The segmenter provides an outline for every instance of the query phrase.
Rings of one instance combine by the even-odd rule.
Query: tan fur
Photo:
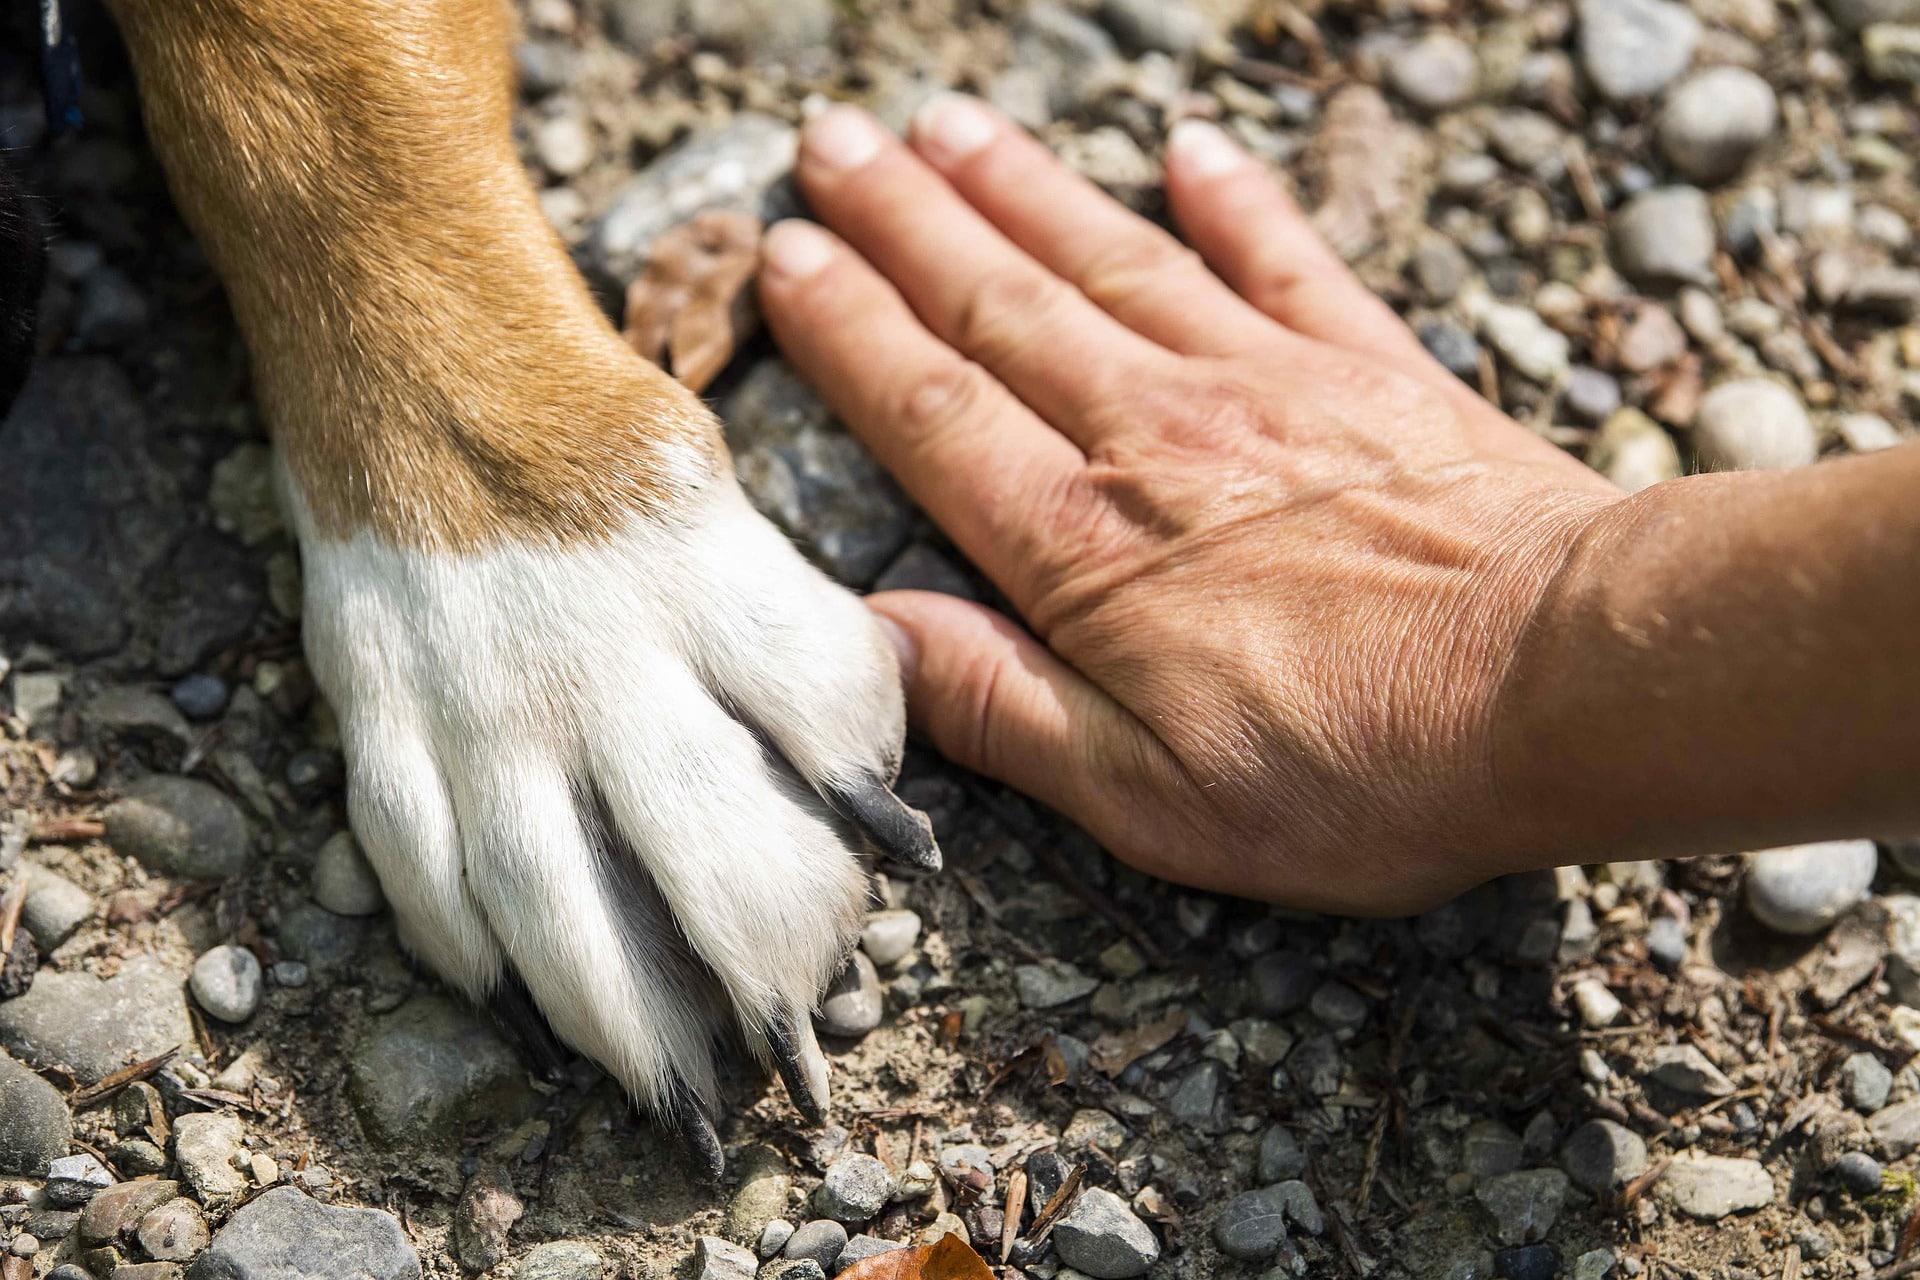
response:
[[[132,54],[146,120],[178,202],[225,283],[252,356],[259,399],[319,534],[341,538],[365,527],[402,546],[472,550],[511,536],[568,542],[605,535],[636,513],[663,513],[683,486],[726,466],[708,415],[677,383],[635,357],[602,317],[540,211],[511,144],[510,20],[499,0],[109,0]]]

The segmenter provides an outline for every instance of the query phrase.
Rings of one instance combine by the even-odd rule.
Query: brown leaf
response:
[[[759,324],[750,286],[756,270],[762,223],[751,214],[709,210],[660,236],[652,245],[646,265],[627,291],[624,335],[639,354],[663,366],[696,393],[707,387]]]
[[[856,1263],[840,1273],[839,1280],[994,1280],[993,1273],[984,1259],[957,1235],[948,1234],[932,1245],[891,1251],[873,1256]]]
[[[1158,1021],[1137,1026],[1122,1034],[1109,1033],[1098,1037],[1089,1054],[1089,1063],[1107,1077],[1116,1077],[1135,1061],[1161,1048],[1178,1036],[1187,1024],[1187,1015],[1179,1010]]]

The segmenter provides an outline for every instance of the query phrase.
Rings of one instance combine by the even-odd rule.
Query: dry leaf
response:
[[[639,354],[669,370],[694,392],[704,391],[759,324],[750,285],[756,270],[762,223],[751,214],[710,210],[660,236],[652,246],[645,266],[627,290],[624,336]]]
[[[948,1234],[931,1246],[894,1250],[867,1258],[839,1273],[838,1280],[994,1280],[993,1273],[984,1259],[957,1235]]]
[[[1097,1039],[1089,1054],[1089,1063],[1107,1077],[1116,1077],[1134,1062],[1164,1046],[1180,1034],[1187,1024],[1187,1015],[1179,1010],[1158,1021],[1137,1026],[1122,1034],[1104,1034]]]

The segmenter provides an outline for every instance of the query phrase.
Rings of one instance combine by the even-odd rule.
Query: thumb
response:
[[[1128,712],[1010,619],[987,608],[955,597],[930,592],[896,591],[868,596],[865,603],[880,617],[900,650],[910,722],[949,760],[1018,789],[1091,828],[1093,818],[1112,807],[1112,761],[1139,757],[1144,731]]]

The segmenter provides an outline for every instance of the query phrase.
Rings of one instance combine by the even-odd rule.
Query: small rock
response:
[[[1049,957],[1038,963],[1018,966],[1014,974],[1016,992],[1023,1006],[1033,1009],[1053,1009],[1089,995],[1099,986],[1099,980],[1062,961]]]
[[[789,1259],[781,1258],[768,1263],[760,1272],[761,1280],[826,1280],[826,1271],[822,1264],[812,1258]]]
[[[1274,1256],[1288,1237],[1285,1203],[1279,1195],[1277,1186],[1242,1193],[1228,1201],[1214,1222],[1213,1235],[1216,1243],[1227,1256],[1243,1261],[1262,1262]]]
[[[87,1203],[99,1192],[115,1184],[115,1177],[90,1153],[55,1158],[47,1165],[44,1189],[48,1202],[59,1208],[77,1208]]]
[[[1877,23],[1861,33],[1861,45],[1868,71],[1877,79],[1912,84],[1920,84],[1920,25]]]
[[[1492,1221],[1496,1239],[1504,1245],[1519,1245],[1539,1241],[1550,1230],[1561,1208],[1568,1185],[1568,1176],[1557,1169],[1538,1169],[1511,1172],[1490,1179],[1476,1187],[1475,1196]]]
[[[348,1093],[363,1124],[376,1142],[391,1147],[413,1144],[437,1145],[456,1140],[465,1121],[477,1116],[517,1118],[529,1101],[524,1070],[518,1056],[490,1025],[442,996],[422,995],[371,1021],[348,1062]]]
[[[80,287],[73,323],[74,335],[82,346],[95,349],[116,349],[143,334],[149,328],[149,313],[146,299],[132,281],[113,266],[102,266],[88,275]]]
[[[910,909],[893,909],[875,912],[869,916],[862,930],[860,945],[876,966],[884,968],[897,963],[910,952],[918,940],[922,927],[921,917]]]
[[[1685,960],[1688,948],[1686,928],[1680,921],[1670,916],[1660,916],[1649,923],[1646,944],[1650,958],[1662,968],[1672,972]]]
[[[1553,119],[1541,113],[1523,109],[1509,109],[1496,116],[1488,127],[1488,143],[1498,156],[1515,169],[1538,176],[1547,177],[1563,164],[1565,132]]]
[[[852,1236],[834,1263],[832,1274],[837,1275],[857,1263],[869,1258],[904,1248],[902,1244],[863,1234]]]
[[[1920,1097],[1881,1109],[1868,1118],[1866,1123],[1868,1131],[1876,1140],[1889,1159],[1900,1160],[1920,1146]]]
[[[1037,69],[1044,79],[1048,110],[1057,117],[1070,115],[1087,107],[1119,82],[1124,66],[1115,42],[1102,28],[1062,4],[1044,0],[1026,7],[1014,24],[1014,65]]]
[[[206,1013],[229,1024],[244,1022],[257,1011],[262,997],[263,977],[261,966],[251,951],[239,945],[225,944],[211,949],[200,956],[192,969],[189,985],[195,1000]]]
[[[1874,452],[1899,445],[1904,438],[1888,420],[1878,414],[1866,413],[1842,414],[1836,421],[1836,429],[1849,450],[1855,453]],[[1899,846],[1893,846],[1896,864],[1900,862]]]
[[[600,1280],[605,1268],[605,1261],[600,1253],[588,1244],[574,1241],[553,1241],[533,1247],[513,1268],[513,1280]]]
[[[1258,1151],[1257,1170],[1260,1181],[1268,1184],[1297,1179],[1308,1167],[1308,1157],[1300,1149],[1290,1130],[1280,1125],[1273,1125],[1264,1134]]]
[[[1200,12],[1177,0],[1102,0],[1098,10],[1099,19],[1126,48],[1137,53],[1156,52],[1178,57],[1192,54],[1201,47],[1209,33],[1208,21]]]
[[[1767,379],[1751,378],[1726,382],[1708,391],[1701,401],[1693,432],[1693,443],[1703,468],[1718,471],[1796,467],[1813,462],[1818,454],[1818,439],[1800,398],[1784,385]]]
[[[1365,1024],[1369,1013],[1368,1003],[1359,993],[1345,983],[1334,981],[1327,981],[1317,986],[1309,1002],[1310,1011],[1322,1023],[1335,1030],[1357,1029]]]
[[[1288,1057],[1285,1065],[1295,1081],[1310,1093],[1320,1097],[1330,1097],[1339,1092],[1347,1076],[1345,1056],[1334,1036],[1329,1033],[1305,1039]]]
[[[1850,1106],[1857,1111],[1870,1114],[1885,1108],[1892,1087],[1893,1077],[1889,1069],[1872,1053],[1858,1052],[1846,1058],[1840,1069],[1840,1085],[1842,1095]]]
[[[695,1242],[693,1280],[752,1280],[758,1268],[758,1261],[752,1252],[727,1240],[711,1236],[701,1236]]]
[[[78,1217],[74,1231],[82,1245],[97,1245],[110,1243],[119,1238],[124,1230],[140,1222],[151,1212],[180,1196],[179,1184],[171,1180],[136,1180],[117,1184],[97,1193]]]
[[[1552,1280],[1559,1272],[1559,1257],[1549,1245],[1535,1243],[1504,1249],[1495,1253],[1493,1260],[1494,1274],[1504,1280]]]
[[[204,1213],[191,1199],[177,1197],[150,1211],[140,1222],[136,1237],[148,1256],[158,1261],[182,1262],[192,1259],[209,1244],[210,1234]]]
[[[1486,307],[1480,322],[1481,336],[1521,374],[1536,382],[1551,384],[1558,382],[1569,370],[1570,342],[1565,335],[1547,325],[1538,314],[1528,308],[1495,303]]]
[[[1905,23],[1920,22],[1920,0],[1825,0],[1825,8],[1842,27],[1856,32],[1875,23]]]
[[[41,950],[50,953],[68,939],[95,911],[93,900],[87,892],[64,877],[32,863],[23,867],[28,892],[19,918]]]
[[[1576,365],[1571,368],[1563,386],[1563,403],[1570,413],[1581,420],[1594,423],[1601,423],[1621,407],[1622,395],[1618,380],[1606,373],[1588,366]]]
[[[1320,979],[1307,956],[1299,951],[1282,950],[1268,953],[1254,960],[1248,971],[1249,998],[1255,1012],[1266,1017],[1281,1017],[1306,1007]]]
[[[0,1173],[40,1177],[50,1162],[67,1153],[73,1134],[71,1117],[61,1092],[35,1072],[6,1055],[0,1053]]]
[[[767,1259],[779,1254],[795,1231],[794,1225],[784,1219],[776,1218],[768,1221],[762,1229],[756,1245],[756,1252],[760,1258]]]
[[[1146,1272],[1160,1257],[1160,1245],[1150,1228],[1135,1215],[1119,1197],[1104,1189],[1090,1188],[1081,1193],[1070,1210],[1055,1227],[1054,1238],[1060,1258],[1067,1265],[1095,1280],[1129,1280]]]
[[[1701,34],[1701,23],[1686,6],[1666,0],[1578,0],[1579,50],[1582,66],[1595,88],[1612,103],[1654,97],[1686,69]]]
[[[92,1084],[121,1067],[157,1055],[194,1039],[180,978],[146,956],[129,961],[114,978],[103,981],[79,971],[41,973],[25,995],[0,1003],[0,1045],[31,1068],[62,1067],[83,1084]]]
[[[1468,1127],[1461,1139],[1461,1158],[1463,1171],[1478,1182],[1519,1169],[1522,1157],[1521,1139],[1506,1126],[1495,1120],[1482,1120]]]
[[[351,833],[342,830],[323,844],[316,855],[311,877],[312,896],[321,907],[340,916],[357,917],[377,914],[384,906],[385,900],[378,879]]]
[[[1168,1109],[1175,1119],[1186,1125],[1208,1128],[1214,1125],[1224,1069],[1218,1061],[1202,1060],[1184,1072],[1167,1098]]]
[[[1603,982],[1594,978],[1586,978],[1574,983],[1572,997],[1582,1023],[1589,1029],[1599,1029],[1612,1025],[1623,1010],[1622,1002]]]
[[[179,1117],[175,1122],[174,1154],[184,1180],[199,1200],[209,1208],[220,1209],[250,1189],[247,1178],[233,1166],[233,1157],[243,1152],[244,1126],[236,1115],[222,1112],[193,1112]]]
[[[864,1036],[880,1024],[885,1009],[878,976],[872,962],[863,951],[856,950],[850,957],[847,965],[830,986],[822,1002],[817,1021],[818,1030],[825,1035],[849,1038]]]
[[[1631,322],[1621,335],[1616,352],[1616,358],[1621,368],[1628,373],[1645,373],[1673,363],[1687,352],[1687,336],[1672,314],[1662,306],[1649,304],[1638,308]]]
[[[574,113],[562,113],[540,121],[531,130],[531,139],[535,154],[543,167],[550,173],[563,178],[577,176],[591,164],[595,155],[595,144],[584,120]]]
[[[358,950],[367,933],[367,923],[362,919],[338,915],[309,900],[299,899],[282,906],[275,934],[282,952],[318,972],[330,972],[346,964]]]
[[[1471,332],[1451,320],[1442,319],[1423,323],[1417,331],[1422,345],[1439,364],[1457,377],[1470,382],[1478,377],[1481,348]]]
[[[728,1206],[722,1225],[722,1234],[741,1245],[759,1238],[763,1225],[780,1218],[788,1209],[791,1178],[785,1156],[768,1146],[756,1144],[743,1152],[739,1159],[740,1183]]]
[[[1834,1163],[1831,1170],[1838,1181],[1854,1196],[1861,1197],[1879,1194],[1884,1188],[1882,1164],[1866,1152],[1852,1151],[1841,1155]]]
[[[874,1156],[858,1153],[850,1153],[840,1157],[829,1166],[814,1196],[814,1208],[826,1217],[842,1223],[863,1223],[874,1217],[888,1202],[895,1183],[886,1166]]]
[[[159,873],[190,879],[222,879],[238,873],[248,865],[251,839],[245,816],[238,805],[221,791],[197,779],[155,774],[135,783],[103,813],[106,838],[116,851],[131,856]]]
[[[1684,1151],[1673,1158],[1659,1184],[1660,1193],[1684,1213],[1703,1220],[1716,1221],[1734,1212],[1764,1208],[1774,1201],[1774,1189],[1771,1177],[1757,1160],[1713,1156],[1694,1151]]]
[[[188,1271],[188,1280],[292,1280],[296,1278],[353,1277],[357,1280],[420,1280],[421,1270],[418,1257],[393,1216],[378,1210],[325,1206],[290,1186],[269,1190],[237,1209]]]
[[[1687,181],[1711,185],[1727,181],[1740,173],[1755,150],[1771,136],[1778,122],[1778,104],[1773,90],[1763,78],[1743,68],[1723,65],[1692,75],[1668,96],[1657,121],[1657,140],[1668,162]]]
[[[617,196],[591,235],[591,251],[597,265],[614,279],[625,281],[637,274],[655,238],[704,210],[723,209],[754,213],[767,220],[784,212],[785,203],[774,195],[781,180],[792,170],[798,137],[795,129],[769,116],[747,112],[735,116],[723,127],[698,135],[668,151],[633,178]],[[658,0],[631,0],[634,5],[664,11]]]
[[[473,1272],[489,1271],[508,1257],[508,1233],[526,1211],[505,1171],[493,1164],[481,1164],[469,1179],[454,1210],[450,1235],[453,1253],[462,1266]]]
[[[841,1223],[826,1218],[808,1222],[796,1229],[780,1252],[782,1259],[810,1259],[824,1270],[832,1266],[846,1246],[849,1234]]]
[[[1596,1194],[1614,1191],[1644,1172],[1648,1157],[1646,1142],[1636,1133],[1608,1119],[1593,1119],[1575,1128],[1561,1148],[1560,1165],[1577,1185]]]
[[[1626,204],[1612,219],[1612,250],[1616,265],[1629,278],[1649,283],[1703,283],[1711,280],[1710,265],[1715,246],[1714,224],[1706,196],[1695,187],[1671,186],[1644,191]]]
[[[230,694],[225,682],[211,675],[196,673],[182,678],[170,689],[170,697],[180,712],[191,720],[208,721],[219,717],[226,709]]]
[[[1478,88],[1479,62],[1472,46],[1452,34],[1436,31],[1406,45],[1391,54],[1386,65],[1387,81],[1392,89],[1421,111],[1434,114],[1457,108],[1472,100]]]
[[[1657,1047],[1650,1057],[1650,1067],[1643,1073],[1647,1078],[1679,1093],[1695,1098],[1715,1098],[1728,1096],[1736,1091],[1733,1082],[1697,1048],[1691,1045]]]
[[[1289,1221],[1311,1235],[1317,1236],[1323,1233],[1325,1228],[1324,1218],[1311,1189],[1303,1181],[1291,1180],[1282,1183],[1275,1188],[1284,1207]]]
[[[1791,935],[1809,935],[1823,930],[1868,895],[1879,862],[1876,846],[1868,840],[1852,840],[1775,849],[1752,855],[1745,880],[1746,901],[1755,918],[1771,929]]]

